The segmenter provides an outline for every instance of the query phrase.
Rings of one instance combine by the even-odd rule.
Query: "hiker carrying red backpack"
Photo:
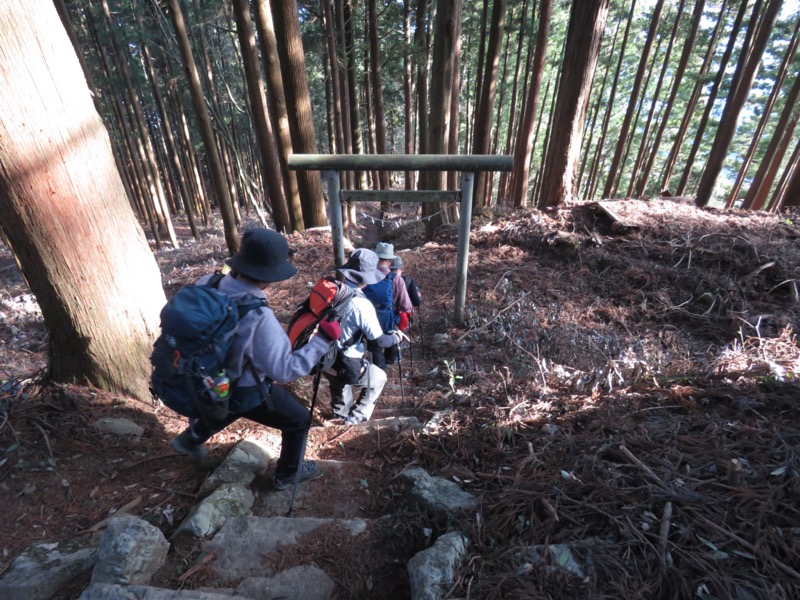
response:
[[[343,418],[345,425],[357,424],[370,418],[387,379],[385,371],[364,359],[365,349],[363,339],[376,342],[377,348],[386,348],[398,344],[403,337],[401,333],[386,334],[381,327],[374,307],[361,290],[366,286],[384,280],[384,274],[377,269],[378,258],[373,251],[366,249],[355,249],[345,264],[337,268],[337,278],[356,291],[350,302],[349,311],[341,323],[341,334],[337,345],[341,351],[342,361],[340,367],[330,369],[324,373],[329,382],[334,418]]]
[[[288,489],[296,480],[305,481],[314,476],[316,469],[315,461],[304,460],[305,437],[310,423],[309,411],[278,383],[287,383],[309,374],[340,336],[340,324],[332,319],[319,322],[317,334],[302,348],[293,351],[289,339],[267,303],[266,289],[271,282],[283,281],[295,275],[297,271],[288,261],[289,251],[287,243],[280,233],[258,227],[245,232],[242,238],[240,251],[226,262],[233,270],[218,282],[218,290],[237,302],[264,300],[264,306],[248,312],[238,322],[225,363],[225,370],[232,383],[228,415],[220,419],[205,417],[191,420],[188,428],[172,440],[171,445],[178,452],[199,460],[208,454],[202,443],[242,417],[281,431],[282,442],[273,482],[275,489]],[[200,278],[198,285],[204,284],[214,276]]]

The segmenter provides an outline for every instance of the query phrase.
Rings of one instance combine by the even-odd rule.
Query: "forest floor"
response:
[[[391,241],[423,291],[424,303],[414,325],[412,351],[419,366],[409,371],[409,384],[423,391],[412,400],[419,409],[447,410],[435,439],[411,433],[378,458],[383,479],[374,483],[374,510],[391,508],[391,481],[411,461],[452,480],[482,500],[478,516],[460,524],[470,538],[469,559],[458,573],[449,598],[800,598],[800,352],[795,335],[800,325],[800,216],[699,209],[682,198],[571,204],[552,211],[501,212],[475,222],[472,235],[465,327],[453,325],[457,226],[444,226],[426,243],[420,218],[399,208],[380,219],[369,219],[350,237],[355,246]],[[169,439],[183,428],[183,421],[163,408],[79,386],[47,383],[41,378],[47,363],[47,333],[37,306],[6,247],[0,247],[0,576],[21,551],[34,542],[64,542],[99,532],[105,519],[123,506],[170,532],[197,500],[197,491],[209,473],[170,452]],[[329,232],[321,230],[289,236],[299,276],[268,288],[271,306],[284,324],[312,281],[333,268]],[[208,229],[196,241],[187,236],[181,248],[156,250],[167,295],[219,267],[226,254],[221,233]],[[139,440],[104,435],[91,425],[106,416],[126,416],[146,428]],[[213,439],[212,456],[220,460],[235,443],[256,428],[241,421]],[[346,597],[403,597],[382,585]],[[549,560],[537,561],[529,549],[551,547]],[[573,557],[582,567],[581,578],[564,571]],[[442,533],[447,523],[423,522],[430,531]],[[300,383],[296,395],[308,400],[309,382]],[[420,539],[404,541],[407,552],[418,550]],[[324,423],[327,397],[322,399],[318,422]]]

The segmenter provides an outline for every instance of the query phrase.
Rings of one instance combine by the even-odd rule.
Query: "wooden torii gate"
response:
[[[342,216],[342,201],[433,202],[448,202],[460,200],[460,214],[454,320],[459,325],[463,323],[463,314],[466,298],[469,246],[474,181],[476,172],[512,171],[514,157],[498,155],[338,155],[294,154],[289,157],[288,169],[322,171],[327,182],[329,203],[328,211],[333,242],[335,266],[344,264],[344,236]],[[460,191],[435,191],[377,190],[371,191],[341,190],[339,171],[461,171]]]

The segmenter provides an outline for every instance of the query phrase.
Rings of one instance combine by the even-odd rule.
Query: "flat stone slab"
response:
[[[347,518],[363,513],[363,508],[369,501],[368,488],[373,471],[364,465],[331,460],[316,460],[317,472],[314,478],[298,485],[292,509],[295,516],[300,518],[306,515],[322,518]],[[272,490],[260,491],[252,508],[252,514],[262,517],[286,516],[292,495],[292,487],[282,491]]]
[[[273,577],[260,577],[248,578],[241,583],[236,591],[239,595],[256,600],[283,600],[288,599],[317,600],[328,600],[334,596],[335,584],[321,569],[313,565],[301,565],[279,573]]]
[[[126,586],[111,584],[92,584],[79,596],[78,600],[253,600],[250,598],[223,593],[192,590],[171,590],[146,586]]]
[[[412,600],[441,600],[453,583],[456,569],[465,556],[468,540],[459,532],[450,532],[438,538],[432,546],[416,554],[408,563],[408,569]]]
[[[93,423],[95,427],[100,433],[121,436],[130,436],[140,438],[144,432],[144,428],[129,419],[121,418],[106,417],[98,420]]]
[[[264,557],[278,551],[282,547],[296,544],[302,536],[324,525],[335,524],[355,537],[366,530],[367,522],[361,519],[345,520],[341,519],[295,518],[278,517],[264,518],[249,516],[241,516],[227,521],[220,531],[210,540],[206,541],[203,545],[204,552],[214,552],[216,559],[211,562],[209,571],[221,584],[229,580],[276,574],[271,562]]]
[[[246,439],[238,443],[223,461],[206,480],[200,490],[201,496],[213,491],[221,485],[227,483],[233,483],[245,486],[249,485],[257,475],[261,475],[267,471],[271,461],[277,459],[276,453],[270,448],[253,440]]]
[[[220,486],[212,493],[195,506],[173,535],[173,539],[185,535],[196,537],[203,537],[212,535],[218,531],[229,518],[236,517],[247,513],[253,505],[254,496],[250,489],[242,485],[234,483],[225,483]]]
[[[0,580],[0,598],[7,600],[48,600],[75,578],[91,569],[96,557],[96,548],[76,546],[58,549],[59,543],[39,543],[29,547],[13,560],[10,568]]]
[[[435,512],[443,511],[450,514],[471,510],[477,506],[478,500],[475,496],[460,489],[458,485],[451,481],[446,479],[429,475],[423,468],[411,468],[403,471],[400,476],[410,484],[409,496],[416,504],[426,511]]]

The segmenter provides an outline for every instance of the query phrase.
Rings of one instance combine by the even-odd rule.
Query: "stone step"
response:
[[[299,517],[308,516],[332,519],[339,519],[365,516],[365,505],[369,500],[369,482],[375,470],[363,462],[348,462],[316,459],[317,473],[315,477],[298,485],[292,508],[292,514]],[[257,489],[254,503],[251,509],[252,513],[260,517],[283,517],[287,515],[292,495],[292,488],[280,491],[272,490],[271,485],[263,489]]]
[[[227,521],[221,530],[211,539],[203,542],[203,551],[208,554],[213,553],[214,559],[209,566],[209,582],[216,588],[224,587],[231,583],[235,584],[246,578],[272,576],[276,574],[274,557],[290,549],[294,552],[305,543],[303,537],[323,527],[337,530],[337,534],[354,537],[367,530],[367,521],[360,519],[345,519],[268,517],[242,516]]]

